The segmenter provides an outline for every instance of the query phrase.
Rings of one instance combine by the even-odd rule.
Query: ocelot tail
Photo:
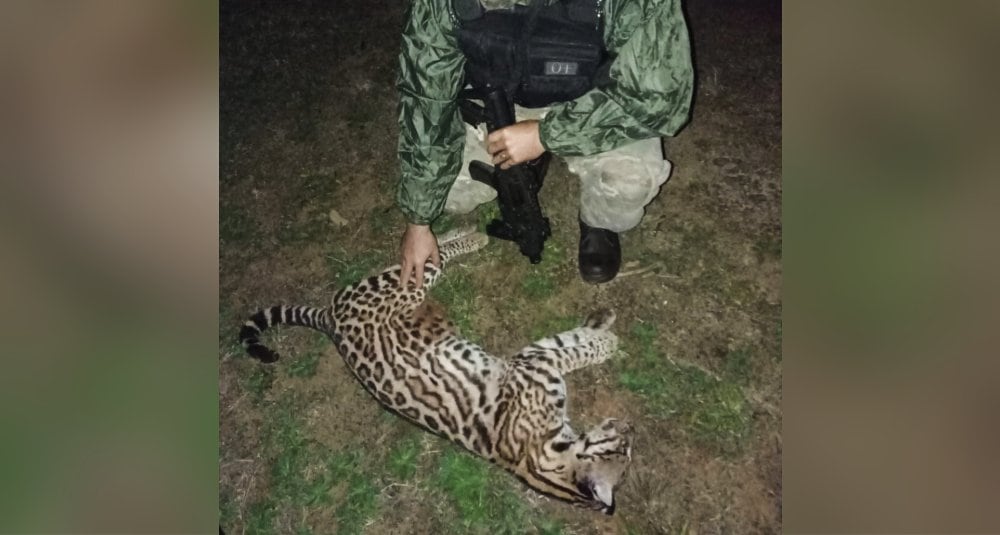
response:
[[[258,341],[262,330],[279,323],[309,327],[328,334],[355,377],[383,406],[432,432],[445,437],[516,474],[531,487],[550,495],[613,515],[615,508],[614,494],[631,460],[631,429],[626,423],[610,418],[585,433],[577,433],[568,425],[566,385],[562,375],[577,369],[607,360],[617,348],[617,337],[608,330],[616,316],[609,310],[590,315],[582,326],[533,343],[508,360],[493,357],[476,344],[459,337],[452,323],[423,303],[426,291],[441,277],[441,270],[427,263],[422,289],[399,287],[400,269],[397,265],[335,293],[330,307],[276,306],[259,311],[243,326],[239,336],[248,353],[264,362],[276,362],[278,355]],[[442,267],[455,257],[484,247],[489,239],[483,234],[464,230],[439,238]]]

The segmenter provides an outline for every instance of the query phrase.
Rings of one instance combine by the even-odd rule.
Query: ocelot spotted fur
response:
[[[277,354],[259,342],[260,332],[275,324],[306,326],[328,334],[352,373],[381,404],[427,430],[447,438],[516,474],[531,487],[550,495],[611,514],[615,511],[614,493],[631,461],[631,430],[626,423],[610,418],[581,435],[570,427],[566,413],[567,395],[563,374],[607,360],[615,350],[618,338],[608,330],[616,317],[610,310],[593,313],[580,327],[535,342],[507,360],[493,357],[476,344],[459,337],[452,322],[423,304],[426,291],[438,281],[442,271],[430,263],[425,267],[423,289],[399,287],[400,269],[397,265],[335,293],[330,307],[276,306],[257,311],[243,326],[239,337],[248,354],[268,363],[278,360]],[[485,247],[489,239],[482,233],[461,230],[439,239],[442,268],[457,256]]]

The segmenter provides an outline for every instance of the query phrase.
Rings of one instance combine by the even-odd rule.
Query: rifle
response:
[[[491,187],[497,191],[501,219],[495,219],[487,225],[486,232],[490,236],[515,242],[521,252],[533,265],[540,262],[545,240],[552,235],[549,220],[543,215],[538,199],[538,194],[542,186],[551,155],[547,151],[534,160],[513,166],[504,170],[479,161],[470,162],[469,171],[472,178]],[[503,87],[493,87],[484,92],[472,90],[464,92],[460,104],[463,120],[474,125],[485,122],[489,132],[514,124],[514,106]],[[483,99],[484,107],[472,102],[472,98]]]

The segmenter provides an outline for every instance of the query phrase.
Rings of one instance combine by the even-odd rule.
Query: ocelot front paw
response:
[[[583,326],[589,328],[605,330],[609,329],[616,319],[616,315],[614,311],[610,309],[600,309],[590,314],[584,321]]]

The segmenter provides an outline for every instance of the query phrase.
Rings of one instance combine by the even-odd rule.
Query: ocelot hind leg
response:
[[[604,310],[590,315],[584,322],[584,326],[536,341],[516,355],[514,359],[527,359],[534,360],[541,364],[551,366],[563,374],[591,365],[601,363],[609,359],[617,348],[618,337],[608,330],[615,318],[614,311]]]
[[[438,238],[439,250],[439,255],[443,266],[449,261],[454,258],[468,253],[476,251],[484,247],[488,244],[489,239],[487,235],[476,231],[474,228],[469,227],[454,230],[444,233]]]

